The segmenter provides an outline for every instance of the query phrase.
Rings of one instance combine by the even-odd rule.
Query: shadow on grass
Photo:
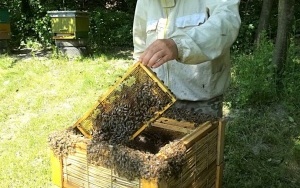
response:
[[[274,104],[269,106],[259,107],[238,112],[239,113],[229,114],[232,118],[228,119],[226,128],[225,147],[225,163],[223,184],[225,188],[238,187],[248,188],[261,187],[279,187],[296,188],[300,187],[300,165],[296,162],[300,157],[295,151],[295,139],[300,136],[299,120],[300,122],[299,113],[290,113],[281,105]]]
[[[132,60],[133,58],[133,47],[104,47],[106,48],[98,49],[90,49],[89,52],[90,50],[89,56],[91,57],[106,56],[106,58],[110,60],[111,59],[119,59],[117,58],[123,59],[127,59]]]
[[[55,58],[64,57],[64,56],[61,52],[61,55],[57,50],[51,49],[36,50],[27,48],[24,48],[20,49],[15,49],[10,51],[7,55],[13,57],[14,59],[10,67],[11,67],[15,66],[18,62],[25,59],[36,58]],[[123,59],[132,60],[133,48],[127,47],[109,47],[111,48],[106,48],[95,50],[89,50],[88,54],[81,57],[79,58],[95,58],[105,56],[105,58],[109,60],[114,59]]]

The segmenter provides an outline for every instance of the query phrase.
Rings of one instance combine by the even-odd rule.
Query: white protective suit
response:
[[[169,38],[174,40],[178,48],[179,58],[168,62],[153,70],[164,83],[175,95],[179,100],[200,101],[207,100],[223,94],[230,82],[230,48],[237,36],[241,22],[239,14],[239,0],[138,0],[137,2],[134,20],[133,29],[134,57],[136,60],[148,46],[157,39],[165,39]]]

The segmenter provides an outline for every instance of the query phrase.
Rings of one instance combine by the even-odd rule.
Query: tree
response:
[[[276,73],[279,79],[278,81],[280,82],[281,77],[283,70],[285,64],[287,59],[287,53],[289,37],[290,37],[289,32],[291,31],[294,11],[294,6],[295,0],[279,0],[278,11],[278,23],[276,40],[274,52],[272,61],[276,68]]]
[[[263,3],[259,20],[259,23],[256,31],[255,42],[255,43],[257,47],[260,43],[260,41],[261,35],[263,31],[267,31],[268,26],[269,28],[269,23],[272,10],[272,6],[274,1],[272,0],[263,0]]]

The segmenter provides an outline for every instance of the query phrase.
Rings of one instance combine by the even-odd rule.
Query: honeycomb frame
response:
[[[157,97],[161,97],[164,102],[157,104],[148,106],[148,111],[155,109],[157,110],[151,113],[151,117],[146,118],[138,127],[132,135],[130,139],[134,139],[138,135],[152,122],[156,119],[173,104],[176,102],[176,98],[172,93],[163,83],[156,75],[151,69],[145,66],[139,62],[137,62],[131,66],[121,79],[114,84],[104,95],[100,96],[98,100],[94,106],[81,117],[73,126],[78,128],[83,135],[88,138],[92,138],[93,132],[95,129],[95,120],[100,113],[109,112],[118,107],[117,105],[123,103],[127,100],[134,100],[137,90],[135,93],[132,88],[137,87],[141,88],[153,96]],[[144,87],[140,86],[142,83],[147,85]],[[137,106],[132,106],[129,108],[134,108]],[[143,114],[139,114],[142,116]]]

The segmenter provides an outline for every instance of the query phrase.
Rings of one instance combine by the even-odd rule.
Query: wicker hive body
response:
[[[54,184],[60,187],[83,187],[118,188],[132,187],[145,188],[161,188],[220,187],[221,183],[223,160],[224,124],[221,119],[207,119],[196,126],[195,122],[168,117],[167,110],[176,100],[170,91],[153,75],[151,71],[137,62],[101,99],[69,129],[77,133],[64,138],[57,138],[60,143],[55,143],[51,153],[52,179]],[[146,145],[139,142],[143,135],[155,135],[153,140]],[[160,141],[160,146],[153,151],[143,149],[156,144],[155,139]],[[72,148],[72,152],[60,153],[65,148]],[[104,132],[113,132],[113,135],[101,134]],[[140,105],[144,101],[148,101],[146,106]],[[138,98],[149,94],[148,98]],[[70,144],[71,138],[77,139]],[[114,142],[117,138],[123,142]],[[124,136],[123,132],[131,133]],[[54,135],[51,141],[56,140]],[[196,114],[196,118],[201,119]],[[135,116],[143,116],[142,118]]]
[[[181,139],[187,148],[184,158],[184,163],[183,168],[179,176],[166,179],[154,178],[149,179],[137,178],[134,180],[130,180],[124,177],[118,175],[114,168],[109,168],[101,166],[96,166],[88,162],[87,145],[90,140],[85,138],[82,140],[76,143],[75,153],[73,153],[63,157],[57,157],[52,152],[51,161],[53,174],[52,179],[54,184],[60,187],[88,187],[123,188],[127,187],[146,188],[171,188],[175,187],[186,188],[195,187],[199,188],[206,187],[221,187],[223,160],[224,125],[223,121],[211,122],[207,122],[194,129],[189,129],[194,125],[191,123],[185,123],[174,120],[166,120],[163,124],[160,118],[151,125],[155,127],[159,127],[163,126],[171,128],[181,132],[186,132]]]

